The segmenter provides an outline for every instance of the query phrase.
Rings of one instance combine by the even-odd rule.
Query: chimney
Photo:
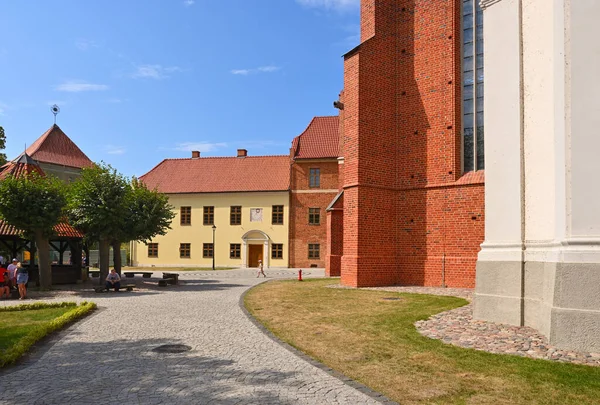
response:
[[[200,151],[192,151],[192,159],[196,159],[200,158]]]
[[[238,149],[237,152],[237,157],[247,157],[247,150],[245,149]]]

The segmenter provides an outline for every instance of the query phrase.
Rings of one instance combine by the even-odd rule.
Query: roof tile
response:
[[[140,178],[150,189],[156,189],[163,193],[237,192],[252,191],[283,191],[289,189],[290,175],[289,156],[250,156],[246,157],[217,157],[182,159],[166,159]]]
[[[295,138],[292,143],[292,152],[295,159],[313,158],[335,158],[339,157],[339,116],[325,116],[323,117],[314,117],[304,132]]]
[[[34,159],[40,162],[60,165],[77,168],[90,167],[93,163],[66,134],[55,124],[49,129],[28,148],[25,152]]]

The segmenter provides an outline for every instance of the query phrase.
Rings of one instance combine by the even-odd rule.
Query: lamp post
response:
[[[215,237],[216,225],[213,224],[212,228],[213,232],[213,247],[212,266],[212,270],[215,270]]]

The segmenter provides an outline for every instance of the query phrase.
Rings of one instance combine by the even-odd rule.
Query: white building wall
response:
[[[549,338],[551,343],[563,348],[588,351],[600,351],[600,188],[596,184],[600,171],[600,129],[600,44],[597,40],[600,36],[600,0],[481,0],[484,7],[486,80],[485,97],[486,129],[486,239],[479,254],[474,312],[474,318],[536,327]],[[507,245],[507,236],[514,238],[514,227],[518,218],[522,228],[517,248],[498,249]],[[503,78],[491,63],[501,63],[503,57],[508,72]],[[515,59],[520,61],[520,76],[517,81],[512,73]],[[515,19],[518,27],[518,48],[513,45]],[[515,105],[520,111],[520,125],[514,125]],[[519,217],[513,208],[519,205],[524,215]],[[505,132],[498,127],[503,119],[507,121]],[[521,192],[517,197],[513,182],[517,183]],[[507,182],[499,178],[504,170],[507,174]],[[519,143],[514,141],[520,131]],[[517,82],[518,94],[513,89]]]

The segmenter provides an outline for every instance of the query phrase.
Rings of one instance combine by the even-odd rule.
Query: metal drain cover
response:
[[[382,300],[386,300],[395,301],[399,300],[402,298],[394,297],[386,297],[382,298]]]
[[[181,344],[165,344],[167,345],[162,345],[155,348],[151,351],[162,353],[181,353],[192,350],[190,349],[193,349],[189,346]]]

